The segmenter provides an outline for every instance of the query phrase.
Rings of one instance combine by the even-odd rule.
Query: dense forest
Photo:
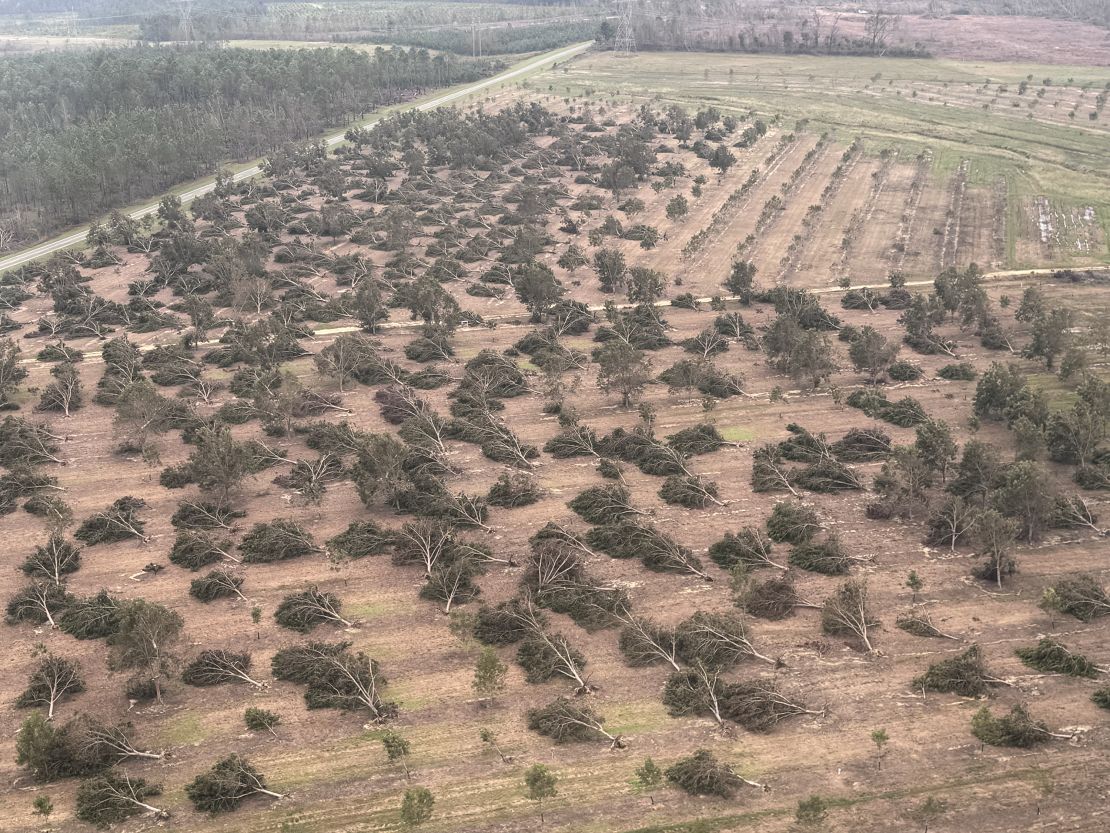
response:
[[[415,49],[380,49],[371,54],[350,49],[272,50],[137,47],[79,52],[45,53],[0,61],[0,173],[0,220],[13,225],[19,237],[42,235],[212,171],[227,160],[253,158],[287,142],[300,140],[432,87],[474,80],[499,69],[499,62],[462,59]]]

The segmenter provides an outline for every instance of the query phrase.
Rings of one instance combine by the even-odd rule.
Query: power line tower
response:
[[[618,26],[614,41],[614,47],[615,51],[626,54],[630,54],[636,51],[635,35],[632,27],[633,9],[633,0],[617,0],[617,11],[619,15]]]
[[[194,38],[194,34],[192,22],[193,0],[176,0],[179,9],[180,19],[180,31],[182,39],[187,42],[192,42]]]

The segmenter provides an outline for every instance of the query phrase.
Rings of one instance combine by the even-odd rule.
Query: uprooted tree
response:
[[[236,754],[222,759],[205,772],[199,775],[185,787],[186,795],[198,811],[213,814],[234,810],[245,799],[255,795],[263,795],[278,799],[284,798],[282,794],[269,790],[263,775],[246,759]]]

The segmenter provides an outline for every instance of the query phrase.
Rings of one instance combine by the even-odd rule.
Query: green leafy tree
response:
[[[776,371],[790,376],[799,382],[807,382],[815,389],[837,369],[831,346],[824,334],[803,328],[792,315],[779,315],[764,337],[763,344],[770,364]]]
[[[10,338],[0,342],[0,406],[8,405],[11,401],[11,396],[20,382],[27,377],[28,371],[20,362],[21,348]]]
[[[109,665],[113,670],[133,670],[153,683],[156,699],[162,703],[161,679],[171,671],[176,662],[174,647],[179,640],[184,622],[179,614],[159,604],[136,598],[121,605],[118,612],[118,631],[107,638],[110,650]]]
[[[641,267],[633,267],[629,272],[629,277],[627,289],[627,296],[630,303],[639,304],[652,304],[662,298],[665,292],[667,279],[664,274],[652,269]]]
[[[512,284],[519,299],[531,313],[533,322],[537,324],[555,303],[566,293],[566,289],[559,283],[551,269],[544,264],[532,261],[517,268],[512,274]]]
[[[644,761],[642,765],[636,769],[637,785],[641,790],[647,792],[649,795],[650,804],[654,805],[654,800],[653,791],[659,787],[663,780],[663,772],[654,762],[649,756]]]
[[[197,444],[187,463],[189,474],[202,490],[211,494],[220,504],[227,503],[242,481],[254,470],[255,456],[248,444],[236,442],[226,425],[210,429],[203,429],[198,436]]]
[[[593,260],[595,269],[598,274],[602,290],[606,292],[611,292],[624,286],[627,278],[627,265],[623,253],[617,249],[599,249],[595,254]]]
[[[913,596],[913,601],[916,602],[918,594],[925,584],[915,571],[911,570],[908,575],[905,586],[912,590]]]
[[[680,194],[672,198],[666,205],[666,215],[669,220],[674,221],[680,220],[688,214],[689,208],[689,203],[685,196]]]
[[[1052,481],[1043,465],[1033,461],[1024,460],[1015,463],[1005,469],[1000,482],[992,497],[995,507],[1004,514],[1017,520],[1020,526],[1019,534],[1031,544],[1040,538],[1043,532],[1052,522],[1055,495]]]
[[[595,360],[599,366],[597,381],[598,387],[607,392],[612,391],[620,394],[622,407],[629,407],[652,380],[651,370],[652,364],[642,351],[622,341],[613,340],[606,343],[595,352]]]
[[[41,816],[45,819],[48,819],[54,809],[54,804],[49,796],[39,796],[34,799],[32,806],[35,814]]]
[[[535,764],[526,771],[524,778],[528,799],[536,802],[539,809],[541,827],[544,823],[544,801],[557,796],[557,787],[558,777],[548,767],[542,764]]]
[[[484,700],[492,701],[504,690],[508,668],[500,659],[493,648],[486,646],[481,651],[475,663],[475,672],[472,685],[477,695]]]
[[[915,449],[919,458],[931,469],[940,474],[942,483],[946,481],[948,472],[956,459],[958,448],[952,436],[951,430],[946,422],[939,420],[930,420],[917,426],[916,433]]]
[[[877,769],[881,769],[882,760],[885,754],[885,748],[889,740],[889,736],[885,729],[880,728],[872,731],[870,737],[872,741],[875,745],[877,750]]]
[[[815,795],[799,801],[795,815],[795,819],[799,826],[809,828],[818,827],[826,820],[828,804],[822,797]]]
[[[405,791],[402,801],[400,813],[403,824],[407,827],[414,827],[422,825],[431,818],[434,806],[434,798],[430,790],[424,787],[414,787]]]
[[[403,769],[407,781],[411,776],[408,766],[408,759],[411,749],[411,745],[409,741],[394,730],[386,730],[381,737],[381,742],[390,763],[400,763]]]
[[[975,575],[983,579],[995,582],[1001,590],[1004,578],[1016,572],[1016,563],[1010,553],[1018,531],[1018,525],[1011,519],[992,509],[988,509],[979,513],[972,525],[971,535],[981,553],[987,560],[975,571]]]
[[[870,382],[874,384],[886,371],[895,360],[899,350],[899,343],[890,341],[872,327],[866,326],[860,329],[849,345],[849,356],[857,371],[868,373]]]
[[[749,304],[751,300],[757,268],[754,262],[749,260],[738,260],[733,262],[729,275],[724,284],[726,289],[733,295],[738,297],[742,304]]]

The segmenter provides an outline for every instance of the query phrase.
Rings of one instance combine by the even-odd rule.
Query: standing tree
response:
[[[857,371],[868,373],[870,382],[874,385],[895,360],[899,350],[899,344],[889,340],[871,326],[864,326],[852,339],[849,346],[849,356]]]
[[[400,762],[404,772],[406,780],[411,780],[411,775],[408,765],[408,759],[411,749],[411,745],[409,741],[394,730],[385,730],[380,739],[388,760],[392,763]]]
[[[20,362],[21,350],[12,339],[9,338],[0,343],[0,408],[10,405],[12,395],[19,383],[27,377],[28,371]]]
[[[212,495],[220,506],[226,504],[243,479],[253,471],[257,458],[249,445],[235,442],[228,427],[219,426],[214,428],[205,428],[199,433],[196,445],[186,465],[192,480],[196,482],[201,490]]]
[[[771,365],[777,371],[791,377],[800,382],[807,382],[816,389],[836,368],[830,343],[823,334],[803,328],[792,315],[779,315],[763,338],[763,345]]]
[[[977,577],[995,582],[1001,590],[1004,578],[1016,572],[1016,561],[1009,555],[1019,529],[1017,523],[992,509],[988,509],[979,513],[974,522],[971,533],[981,554],[986,556],[986,561],[972,573]]]
[[[415,827],[423,824],[431,818],[434,805],[434,798],[430,790],[424,787],[414,787],[405,791],[400,809],[401,819],[405,827]]]
[[[630,407],[633,402],[652,381],[651,370],[652,364],[642,351],[623,341],[613,340],[606,343],[595,352],[595,360],[599,366],[597,385],[604,391],[615,391],[621,395],[621,403],[623,407]]]
[[[360,334],[341,334],[325,348],[315,355],[314,362],[319,372],[336,380],[340,393],[344,392],[345,385],[356,373],[361,368],[366,365],[373,355],[372,347],[366,337]]]
[[[513,287],[519,299],[531,313],[533,323],[539,323],[543,317],[559,300],[567,291],[559,282],[550,268],[543,264],[535,261],[531,261],[515,269],[510,275]]]
[[[747,305],[751,303],[755,277],[757,270],[754,261],[737,260],[732,263],[731,271],[724,284],[725,288],[743,304]]]
[[[474,678],[472,685],[476,693],[482,701],[492,702],[505,689],[505,681],[508,669],[506,665],[502,663],[496,652],[492,647],[486,646],[481,651],[476,661]]]
[[[995,506],[1006,515],[1016,519],[1020,525],[1019,534],[1032,544],[1052,522],[1054,506],[1054,490],[1052,481],[1043,465],[1029,460],[1021,460],[1007,467],[1002,474],[999,484],[992,497]]]
[[[940,474],[942,483],[945,482],[950,468],[956,459],[958,448],[952,436],[950,427],[944,421],[931,419],[916,426],[916,439],[914,448],[919,458],[932,470]]]
[[[923,581],[914,570],[911,570],[908,575],[905,584],[907,588],[911,589],[912,594],[912,601],[916,603],[918,594],[924,585]]]
[[[649,794],[650,803],[654,805],[653,791],[662,783],[663,777],[663,773],[654,762],[651,757],[647,757],[642,765],[636,769],[637,785],[640,790],[645,791]]]
[[[680,194],[672,198],[666,205],[666,217],[673,222],[678,221],[686,217],[689,210],[689,203],[685,196]]]
[[[602,291],[611,292],[624,286],[627,276],[627,266],[623,253],[617,249],[599,249],[595,254],[593,260],[595,269],[598,274]]]
[[[653,304],[663,297],[666,287],[667,279],[665,274],[652,269],[641,267],[633,267],[629,272],[627,295],[629,302],[635,304]]]
[[[871,740],[875,744],[877,751],[876,755],[877,759],[877,769],[881,770],[882,760],[885,754],[885,747],[889,740],[889,736],[885,729],[880,728],[872,731],[870,735]]]
[[[54,809],[54,805],[50,797],[45,795],[36,797],[32,803],[33,809],[35,814],[41,816],[46,822]]]
[[[544,822],[543,800],[557,796],[557,777],[547,766],[540,764],[535,764],[526,771],[524,779],[527,790],[527,795],[530,800],[537,802],[540,815],[541,827]]]
[[[118,631],[107,638],[110,649],[109,666],[112,670],[134,670],[153,683],[156,699],[162,703],[161,678],[169,673],[176,661],[172,650],[180,637],[184,622],[179,614],[159,604],[148,602],[142,599],[134,599],[121,605],[118,614]]]

